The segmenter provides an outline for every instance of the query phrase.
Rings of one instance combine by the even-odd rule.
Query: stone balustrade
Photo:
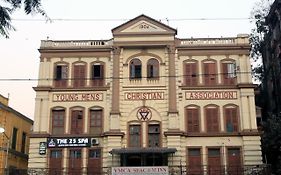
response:
[[[42,40],[41,43],[41,47],[39,48],[88,48],[97,47],[108,46],[110,41],[108,40],[84,40],[66,41],[60,41],[46,40]]]

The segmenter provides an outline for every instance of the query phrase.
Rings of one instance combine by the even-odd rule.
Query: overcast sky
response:
[[[25,16],[22,10],[13,15],[13,24],[17,31],[10,33],[10,39],[0,38],[1,67],[0,68],[0,94],[7,97],[9,93],[9,106],[32,119],[34,118],[35,91],[31,87],[37,86],[37,81],[21,79],[34,79],[38,78],[39,64],[39,53],[37,49],[40,47],[40,40],[44,40],[48,38],[52,40],[77,40],[81,39],[85,40],[108,39],[112,38],[111,29],[139,15],[144,14],[162,22],[179,31],[177,37],[181,38],[200,37],[233,37],[240,33],[244,33],[249,34],[253,25],[245,18],[250,18],[250,13],[256,2],[261,0],[158,0],[95,0],[42,0],[44,8],[50,18],[55,20],[51,22],[44,21],[44,18],[38,15],[34,16]]]

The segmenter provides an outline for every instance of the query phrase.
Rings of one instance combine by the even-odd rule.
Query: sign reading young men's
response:
[[[186,92],[186,99],[191,100],[210,100],[210,99],[214,100],[233,99],[237,99],[237,92],[235,91],[189,91],[191,92]]]
[[[47,140],[47,144],[48,148],[52,148],[65,147],[90,147],[91,145],[91,139],[89,138],[48,138]]]
[[[103,99],[103,94],[101,93],[63,93],[65,94],[59,93],[55,93],[57,94],[53,94],[53,101],[56,102],[68,102],[85,101],[102,101]]]
[[[155,166],[151,167],[112,167],[112,175],[169,175],[169,170],[167,166]]]

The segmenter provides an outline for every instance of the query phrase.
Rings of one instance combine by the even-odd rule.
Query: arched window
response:
[[[158,147],[162,146],[160,144],[160,124],[158,123],[149,123],[148,126],[148,147]]]
[[[205,107],[205,115],[206,121],[205,119],[206,127],[206,131],[209,132],[219,132],[219,110],[218,106],[212,105],[210,106]]]
[[[89,134],[93,134],[98,135],[102,134],[103,128],[103,112],[102,108],[94,108],[90,109],[89,126],[90,127],[89,130]]]
[[[86,78],[86,65],[82,63],[76,63],[75,65],[74,63],[73,70],[73,87],[76,88],[80,88],[85,86]]]
[[[187,131],[188,132],[200,132],[200,128],[199,115],[200,117],[199,113],[200,109],[198,106],[189,106],[185,108],[186,123]]]
[[[222,64],[222,83],[226,85],[234,85],[236,82],[236,66],[234,61],[223,61]]]
[[[55,65],[55,69],[54,78],[55,82],[54,83],[55,87],[65,87],[67,86],[68,72],[68,65],[65,63],[58,63]]]
[[[71,124],[70,133],[73,134],[82,134],[83,132],[83,124],[84,112],[82,108],[77,107],[72,109],[71,110]]]
[[[142,64],[140,60],[136,58],[132,60],[131,59],[130,66],[130,77],[131,79],[136,78],[141,78],[142,76]]]
[[[216,85],[217,81],[217,73],[216,62],[214,61],[205,61],[203,64],[203,75],[204,79],[203,77],[204,83],[206,85]]]
[[[142,138],[141,129],[141,125],[139,124],[130,124],[129,127],[129,147],[141,147],[141,136]]]
[[[226,132],[238,132],[239,128],[238,115],[238,107],[233,105],[227,105],[229,106],[224,106],[224,110],[225,126]]]
[[[92,82],[92,86],[103,86],[104,84],[104,64],[102,63],[96,62],[98,63],[94,63],[92,66],[91,72]]]
[[[184,65],[184,85],[187,86],[196,86],[198,82],[198,78],[197,73],[198,75],[197,66],[197,62],[185,62]]]
[[[51,123],[52,130],[52,134],[64,134],[65,122],[65,109],[63,108],[55,108],[53,109],[52,110],[51,115],[52,125]]]
[[[159,63],[157,59],[153,58],[152,58],[148,60],[147,65],[147,78],[159,78]]]

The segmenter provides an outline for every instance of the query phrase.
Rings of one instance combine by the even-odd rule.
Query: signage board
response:
[[[85,101],[102,101],[103,99],[103,94],[101,93],[56,93],[54,94],[53,95],[53,102],[70,102]]]
[[[112,175],[169,175],[169,171],[168,166],[152,166],[148,167],[112,167]]]
[[[209,99],[216,100],[220,100],[237,99],[237,91],[190,91],[185,93],[187,101],[188,100],[211,100]]]
[[[47,147],[50,148],[67,147],[90,147],[91,145],[91,139],[89,138],[82,138],[76,137],[74,138],[48,138],[47,141]]]
[[[124,95],[125,100],[163,100],[164,98],[164,92],[126,92]]]
[[[47,143],[45,142],[40,142],[39,145],[39,154],[41,155],[45,155],[46,153]]]

